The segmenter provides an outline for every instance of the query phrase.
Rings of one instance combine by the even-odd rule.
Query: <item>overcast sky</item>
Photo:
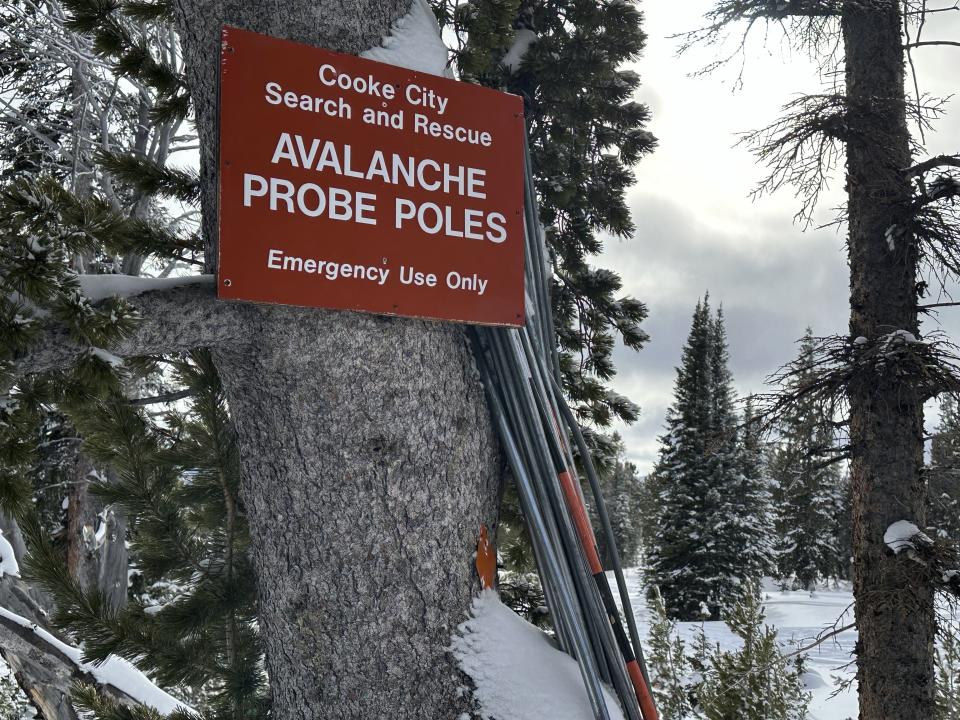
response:
[[[627,292],[647,303],[650,315],[644,325],[652,340],[640,354],[620,348],[616,356],[619,374],[614,387],[641,405],[641,419],[631,427],[618,427],[625,439],[629,456],[645,474],[655,461],[666,408],[671,402],[675,371],[697,299],[709,289],[712,304],[722,303],[725,311],[735,385],[741,394],[765,391],[764,377],[795,355],[795,342],[809,324],[817,335],[846,332],[848,277],[842,233],[833,228],[804,230],[792,222],[799,205],[790,188],[753,202],[748,195],[765,173],[745,147],[734,147],[739,133],[765,126],[778,117],[780,107],[800,93],[822,91],[816,65],[801,53],[792,53],[772,30],[764,47],[758,41],[748,51],[742,89],[733,90],[739,63],[700,78],[690,76],[716,54],[709,49],[677,58],[678,41],[668,36],[698,27],[710,0],[647,0],[642,4],[649,41],[644,56],[636,65],[642,84],[637,97],[652,109],[650,128],[660,140],[658,149],[638,165],[636,185],[627,196],[638,232],[630,241],[609,240],[601,263],[620,272]],[[960,48],[922,48],[914,51],[922,92],[949,96],[960,83]],[[960,151],[960,101],[948,104],[947,115],[927,139],[931,153]],[[960,13],[944,13],[929,22],[923,39],[960,38]],[[816,216],[820,224],[830,219],[842,196],[842,174],[837,175]],[[960,308],[940,315],[945,329],[955,337],[960,333]]]

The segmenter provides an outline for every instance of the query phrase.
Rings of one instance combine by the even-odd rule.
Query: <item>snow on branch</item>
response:
[[[936,541],[919,529],[913,522],[906,520],[899,520],[890,524],[884,533],[883,542],[894,555],[903,555],[913,562],[925,568],[930,574],[934,587],[946,594],[960,598],[960,551],[955,538],[941,537],[938,531]]]
[[[128,703],[132,702],[148,706],[165,715],[175,711],[195,712],[191,708],[159,688],[127,661],[113,656],[99,666],[82,662],[82,650],[61,641],[49,632],[17,614],[0,607],[0,636],[3,648],[21,656],[41,654],[45,659],[45,664],[52,669],[58,689],[68,694],[73,684],[78,682],[92,684],[116,699]]]
[[[933,541],[914,524],[906,520],[902,520],[892,523],[885,532],[883,539],[885,544],[896,554],[909,550],[915,550],[921,545],[930,545]]]

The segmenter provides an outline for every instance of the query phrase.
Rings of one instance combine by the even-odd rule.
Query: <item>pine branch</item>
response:
[[[101,151],[95,156],[95,161],[105,169],[124,182],[132,186],[145,195],[167,197],[197,206],[200,199],[200,185],[198,173],[159,165],[149,159],[126,153],[116,153]]]

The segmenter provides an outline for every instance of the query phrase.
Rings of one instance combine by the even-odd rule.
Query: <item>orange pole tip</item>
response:
[[[482,589],[492,589],[496,580],[497,564],[496,552],[492,543],[489,538],[487,527],[481,523],[477,546],[475,563],[477,572],[480,580]]]

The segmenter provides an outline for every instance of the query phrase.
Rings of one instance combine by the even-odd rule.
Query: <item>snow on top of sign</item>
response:
[[[79,275],[78,279],[83,293],[92,303],[110,297],[130,297],[151,291],[164,290],[182,285],[215,283],[214,275],[199,275],[169,278],[153,278],[139,277],[117,274],[105,274],[103,275]]]
[[[443,42],[435,17],[426,0],[414,0],[409,13],[396,21],[393,25],[389,36],[385,37],[380,46],[372,48],[360,54],[360,57],[431,74],[451,76],[449,69],[447,50]]]
[[[557,649],[544,633],[519,617],[501,602],[493,590],[485,590],[473,603],[471,619],[461,624],[452,642],[452,651],[462,669],[474,680],[482,718],[509,718],[513,720],[590,720],[594,717],[577,664],[571,657]],[[604,692],[610,720],[624,720],[619,704],[605,688]]]
[[[82,654],[81,650],[63,642],[42,628],[5,608],[0,607],[0,615],[28,630],[70,659],[81,671],[92,674],[99,682],[111,685],[137,701],[152,708],[165,715],[177,710],[194,710],[158,687],[126,660],[112,655],[100,666],[82,662]]]

